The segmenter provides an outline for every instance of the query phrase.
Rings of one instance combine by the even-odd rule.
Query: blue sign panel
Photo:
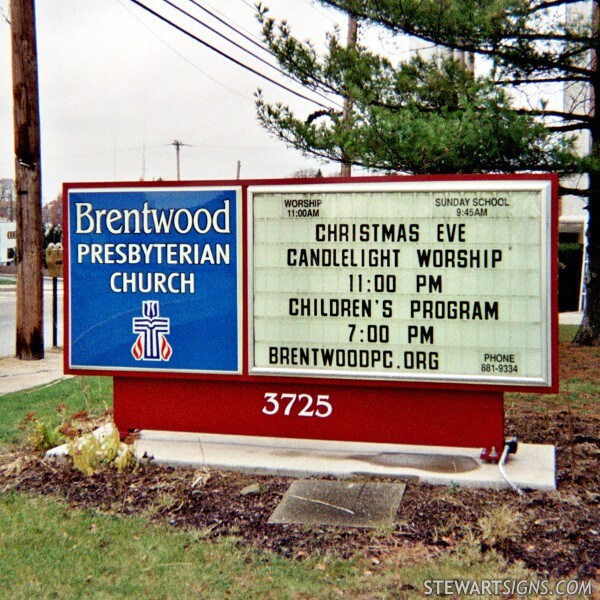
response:
[[[241,373],[242,340],[241,193],[239,188],[141,188],[118,188],[70,189],[68,196],[69,226],[68,234],[70,294],[69,298],[70,346],[69,366],[73,368],[136,371],[157,371],[191,373]]]

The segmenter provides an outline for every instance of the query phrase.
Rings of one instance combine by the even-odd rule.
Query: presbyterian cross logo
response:
[[[139,334],[136,341],[131,348],[132,355],[136,360],[165,361],[169,361],[173,352],[172,348],[164,335],[170,333],[170,319],[159,316],[159,301],[143,301],[143,305],[142,310],[143,316],[133,318],[133,333]]]

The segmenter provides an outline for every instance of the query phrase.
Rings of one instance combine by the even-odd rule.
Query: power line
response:
[[[294,78],[280,68],[264,59],[242,45],[228,37],[224,34],[178,6],[170,0],[163,0],[163,2],[170,6],[223,39],[254,58],[268,67],[276,71],[277,73],[294,81]],[[267,52],[270,56],[274,56],[269,50],[248,36],[238,31],[224,20],[219,17],[207,9],[203,7],[194,0],[188,0],[193,4],[211,16],[232,29],[235,32],[259,47],[262,51]],[[329,102],[333,101],[318,90],[312,90],[313,93]]]
[[[325,90],[329,90],[329,92],[339,95],[339,91],[330,85],[322,81],[317,79],[310,74],[303,70],[301,74],[308,78],[311,78]],[[314,4],[313,0],[306,0],[310,7],[330,20],[336,27],[338,23],[332,19],[329,15],[317,8]],[[344,107],[339,103],[316,90],[313,90],[314,93],[339,107],[341,110]],[[276,58],[277,58],[274,52],[255,41],[250,38],[247,38],[253,43]],[[255,12],[257,7],[252,5],[245,0],[240,0]],[[297,81],[292,76],[287,73],[283,72],[284,75],[293,81]],[[195,0],[188,0],[195,4],[196,4]],[[246,38],[248,36],[242,36]]]
[[[209,3],[204,0],[204,4],[223,17],[224,19],[229,20],[240,30],[244,32],[252,38],[258,43],[260,43],[260,38],[256,34],[232,19],[232,18]],[[249,5],[251,9],[255,12],[256,7]],[[264,49],[267,51],[269,49]]]
[[[329,111],[331,106],[327,106],[318,101],[292,89],[268,76],[245,64],[197,36],[193,34],[144,4],[138,0],[130,0],[135,4],[146,11],[167,24],[226,59],[257,76],[290,93],[298,97],[308,101]]]
[[[272,53],[266,48],[258,41],[249,35],[246,34],[242,31],[228,22],[225,18],[222,18],[207,8],[203,6],[194,0],[187,0],[190,2],[201,10],[208,14],[221,23],[245,39],[258,48],[272,56]]]
[[[287,74],[277,67],[254,53],[237,42],[228,37],[224,34],[186,11],[169,0],[163,0],[163,2],[175,9],[223,39],[267,66],[275,70],[280,74],[287,76]],[[203,10],[207,10],[192,0],[190,0],[195,5]],[[224,22],[223,20],[215,16],[219,21]],[[257,45],[264,50],[260,44]],[[207,12],[213,16],[208,10]]]
[[[256,8],[256,7],[246,0],[241,0],[243,4],[244,4],[250,8],[254,11]]]
[[[166,41],[162,38],[145,23],[131,10],[123,3],[123,0],[117,0],[122,7],[130,13],[133,18],[134,18],[163,44],[168,47],[171,51],[193,68],[218,85],[239,96],[244,99],[248,99],[248,96],[237,91],[227,86],[211,76],[185,57]]]
[[[320,9],[316,4],[315,6],[314,0],[305,0],[306,4],[307,4],[315,11],[319,13],[330,21],[335,25],[340,25],[333,18],[324,11]]]
[[[10,27],[11,23],[10,19],[5,9],[4,8],[0,8],[0,14],[5,22],[6,22]]]

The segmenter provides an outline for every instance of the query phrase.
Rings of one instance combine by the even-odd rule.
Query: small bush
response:
[[[49,419],[39,419],[36,415],[34,411],[30,411],[19,426],[20,429],[25,430],[26,434],[26,445],[36,451],[44,452],[51,448],[61,445],[65,442],[65,438],[61,430],[63,424],[55,425],[51,424]]]
[[[70,441],[68,445],[68,453],[72,458],[74,467],[85,475],[89,477],[103,468],[116,468],[120,473],[128,468],[137,466],[137,460],[134,453],[133,447],[120,441],[118,429],[112,423],[107,426],[105,431],[98,435],[89,433]]]
[[[40,451],[45,451],[60,445],[64,443],[65,439],[61,432],[59,431],[60,427],[53,427],[42,421],[35,421],[33,428],[30,434],[30,443],[33,448]]]

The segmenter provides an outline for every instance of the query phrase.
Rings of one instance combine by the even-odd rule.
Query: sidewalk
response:
[[[44,359],[27,361],[11,357],[0,358],[0,396],[10,393],[34,387],[43,386],[64,378],[71,377],[63,374],[63,352],[61,348],[46,350]]]

